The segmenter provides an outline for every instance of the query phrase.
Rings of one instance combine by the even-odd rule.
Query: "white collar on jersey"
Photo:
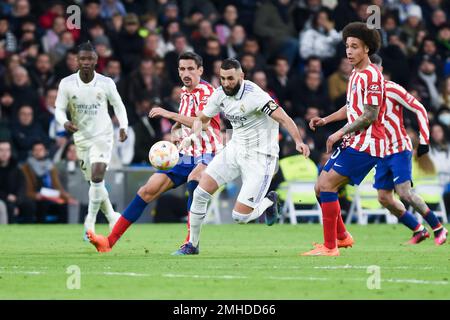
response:
[[[98,72],[94,71],[94,76],[92,80],[88,83],[83,82],[80,77],[80,71],[78,71],[77,74],[77,82],[78,86],[83,86],[81,85],[87,86],[85,85],[90,85],[94,84],[97,79],[97,73]]]
[[[242,98],[245,88],[246,85],[245,80],[243,80],[241,85],[238,91],[234,97],[237,100],[243,99]]]

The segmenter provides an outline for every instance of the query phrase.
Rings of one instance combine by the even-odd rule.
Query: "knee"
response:
[[[139,188],[138,192],[137,192],[140,197],[147,203],[155,199],[158,193],[158,191],[155,186],[147,184]]]
[[[407,191],[400,191],[398,194],[400,198],[403,202],[410,203],[414,202],[413,201],[413,195],[411,191],[409,190]]]
[[[383,205],[385,207],[389,206],[390,202],[391,204],[391,199],[392,197],[388,195],[383,193],[379,193],[378,196],[378,200],[382,206]]]

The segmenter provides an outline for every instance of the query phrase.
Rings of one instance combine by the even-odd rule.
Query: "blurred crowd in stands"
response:
[[[77,45],[88,40],[92,42],[99,56],[97,71],[114,79],[126,107],[129,120],[129,139],[123,144],[116,144],[111,168],[148,164],[147,153],[152,144],[170,135],[171,122],[164,119],[148,119],[147,114],[154,105],[177,112],[181,88],[177,68],[177,56],[184,51],[193,50],[204,58],[204,79],[217,88],[221,59],[235,57],[241,61],[246,77],[265,89],[295,120],[312,151],[311,158],[320,166],[326,159],[324,152],[326,139],[330,132],[344,124],[338,123],[322,128],[314,133],[306,126],[310,118],[334,112],[345,104],[346,85],[352,67],[345,57],[345,49],[340,32],[346,24],[353,21],[366,21],[372,11],[367,8],[374,4],[380,8],[382,48],[379,53],[383,59],[385,76],[403,86],[425,106],[429,115],[431,131],[431,156],[437,171],[449,177],[441,183],[448,185],[450,178],[450,148],[448,135],[450,128],[450,0],[236,0],[224,1],[202,0],[101,0],[55,1],[3,0],[0,4],[0,222],[50,222],[42,215],[52,206],[62,207],[77,200],[67,193],[64,173],[78,171],[72,139],[54,119],[54,107],[59,80],[77,71]],[[280,158],[294,153],[294,148],[287,134],[282,131],[280,135]],[[80,29],[77,25],[66,10],[69,5],[78,5],[81,9]],[[414,115],[405,112],[405,124],[414,131],[418,129]],[[64,215],[58,215],[55,221],[64,222]],[[42,187],[59,193],[42,192]],[[224,120],[224,129],[231,126]]]

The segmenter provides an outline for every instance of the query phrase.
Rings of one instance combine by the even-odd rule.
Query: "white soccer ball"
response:
[[[159,141],[152,146],[149,152],[149,160],[152,166],[160,170],[165,170],[170,169],[178,163],[179,159],[179,155],[177,147],[172,143],[168,141]]]

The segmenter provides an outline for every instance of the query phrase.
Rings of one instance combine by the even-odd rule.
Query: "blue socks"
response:
[[[400,218],[397,219],[406,226],[413,231],[416,231],[420,224],[413,214],[407,211],[405,211]]]
[[[187,183],[187,188],[189,196],[188,195],[187,209],[189,212],[192,203],[194,190],[195,190],[199,183],[198,181],[192,180],[188,182]]]
[[[127,207],[122,215],[123,217],[132,223],[133,223],[138,220],[145,208],[146,208],[147,204],[137,193],[135,197],[132,201]]]

